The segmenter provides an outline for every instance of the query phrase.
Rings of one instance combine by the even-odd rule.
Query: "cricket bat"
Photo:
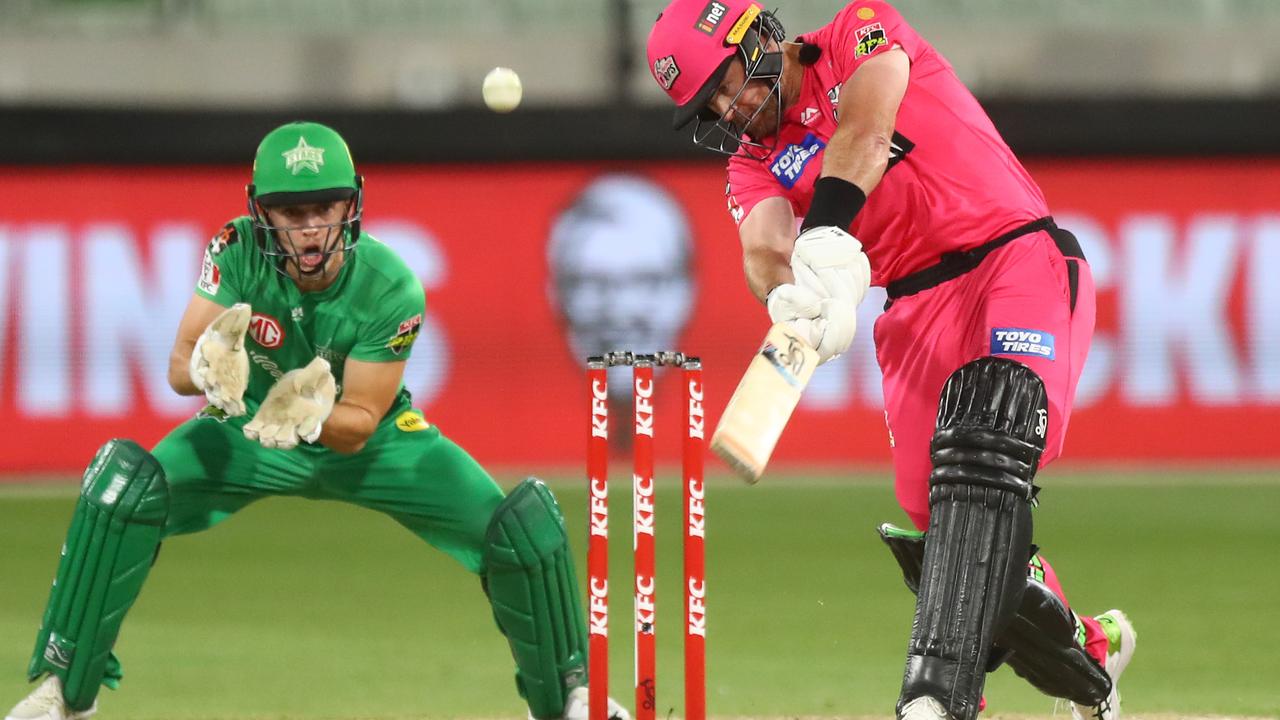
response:
[[[778,322],[770,328],[763,344],[750,363],[721,417],[711,440],[711,448],[749,483],[758,482],[781,434],[797,404],[818,363],[818,353],[786,323]]]

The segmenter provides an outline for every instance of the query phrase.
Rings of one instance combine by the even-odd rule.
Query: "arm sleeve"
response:
[[[247,243],[241,241],[240,234],[235,223],[227,223],[210,241],[204,250],[200,274],[196,284],[196,293],[225,307],[229,307],[242,300],[241,283],[241,276],[243,269],[243,255]]]
[[[928,47],[892,6],[878,0],[867,0],[852,3],[840,11],[826,30],[829,34],[824,42],[830,55],[833,68],[840,77],[848,78],[868,59],[895,47],[903,49],[914,66]]]
[[[349,354],[350,359],[368,362],[386,362],[407,360],[424,322],[425,298],[423,288],[417,279],[411,276],[380,298],[375,309],[361,329],[359,338]]]

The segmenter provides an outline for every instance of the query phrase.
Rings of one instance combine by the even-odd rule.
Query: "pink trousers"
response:
[[[898,298],[877,321],[874,330],[878,361],[882,370],[887,424],[892,448],[897,500],[918,530],[927,529],[929,514],[930,441],[935,431],[938,402],[945,382],[957,368],[980,357],[993,356],[1019,361],[1034,370],[1045,385],[1049,407],[1046,447],[1041,460],[1042,468],[1061,453],[1077,384],[1086,358],[1095,323],[1095,293],[1088,263],[1063,256],[1048,232],[1040,231],[1017,239],[989,254],[975,270],[916,294]],[[1086,628],[1086,647],[1099,662],[1105,661],[1106,640],[1095,620],[1082,618]],[[1046,583],[1066,602],[1056,575],[1046,562]],[[1073,290],[1068,264],[1077,270]]]

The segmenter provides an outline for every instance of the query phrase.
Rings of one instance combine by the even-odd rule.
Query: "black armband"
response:
[[[856,185],[836,176],[825,176],[816,180],[810,208],[801,225],[801,231],[820,226],[835,226],[847,232],[855,217],[865,204],[867,195]]]

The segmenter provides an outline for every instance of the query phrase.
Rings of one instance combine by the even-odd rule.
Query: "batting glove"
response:
[[[766,306],[772,322],[785,322],[813,347],[817,347],[820,343],[823,335],[825,321],[821,319],[822,305],[822,298],[810,289],[790,283],[779,285],[772,289],[766,299]]]
[[[820,298],[819,318],[824,321],[821,340],[815,345],[821,362],[825,362],[846,351],[853,339],[856,329],[856,307],[862,300],[870,284],[871,273],[869,263],[859,241],[847,232],[833,226],[820,226],[804,231],[796,239],[791,260],[791,266],[797,285],[807,289]]]

